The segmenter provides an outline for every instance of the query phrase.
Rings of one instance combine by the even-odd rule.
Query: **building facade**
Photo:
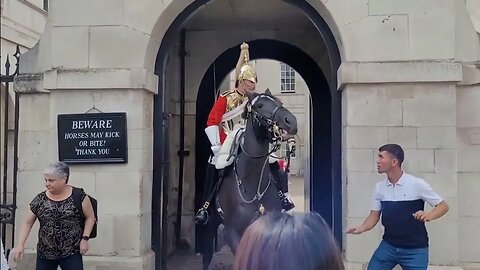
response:
[[[218,1],[51,0],[47,24],[38,44],[21,58],[21,73],[14,86],[20,95],[18,177],[17,229],[32,197],[43,189],[41,173],[48,163],[59,159],[57,115],[86,113],[94,107],[102,112],[125,112],[127,116],[128,164],[84,164],[71,166],[71,183],[82,187],[99,201],[99,236],[90,243],[91,250],[85,260],[88,269],[155,269],[179,241],[195,245],[193,216],[195,212],[196,172],[207,155],[200,144],[202,122],[223,79],[235,66],[241,42],[250,42],[252,59],[266,58],[283,62],[294,68],[304,79],[311,96],[310,138],[305,144],[312,148],[311,155],[304,161],[309,193],[306,199],[310,209],[320,212],[332,226],[345,251],[348,269],[362,269],[381,239],[381,226],[362,236],[345,236],[344,228],[360,223],[369,212],[372,188],[381,177],[375,170],[376,151],[384,143],[400,143],[406,150],[405,170],[426,179],[451,205],[449,213],[440,220],[429,224],[431,264],[470,269],[480,269],[480,250],[478,246],[480,219],[479,179],[480,173],[480,83],[479,6],[477,0],[410,0],[398,1],[392,0]],[[27,245],[27,256],[18,269],[31,269],[35,256],[33,231]],[[304,107],[310,106],[304,98]]]
[[[38,42],[46,24],[48,5],[48,1],[36,0],[29,0],[25,1],[15,0],[7,0],[1,1],[0,10],[0,70],[2,77],[0,88],[0,177],[1,190],[0,205],[9,205],[13,204],[13,172],[15,124],[15,104],[14,91],[11,83],[7,89],[7,83],[3,76],[7,75],[6,64],[8,55],[8,61],[10,68],[8,72],[10,78],[15,71],[17,62],[15,55],[18,46],[19,53],[23,53],[31,49]],[[5,224],[2,222],[1,233],[7,232],[1,238],[3,242],[7,247],[7,253],[12,245],[11,224]],[[1,210],[2,221],[5,214],[4,209]],[[2,231],[4,227],[7,231]]]

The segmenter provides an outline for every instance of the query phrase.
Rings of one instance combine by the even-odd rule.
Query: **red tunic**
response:
[[[215,125],[216,126],[218,126],[219,130],[220,140],[221,144],[223,144],[227,136],[227,135],[222,127],[222,118],[226,111],[227,107],[227,97],[222,95],[216,100],[216,101],[212,109],[209,114],[207,122],[207,127]]]
[[[282,171],[285,171],[285,160],[284,159],[280,159],[278,160],[280,168]]]

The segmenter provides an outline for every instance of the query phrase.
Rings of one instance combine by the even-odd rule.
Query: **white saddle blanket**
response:
[[[232,164],[234,160],[234,155],[230,156],[231,149],[233,145],[239,145],[236,143],[234,143],[236,139],[238,140],[241,136],[241,135],[245,130],[244,126],[240,126],[238,127],[237,127],[232,131],[228,133],[227,137],[224,142],[219,153],[215,164],[217,170],[218,169],[222,169],[227,167]]]

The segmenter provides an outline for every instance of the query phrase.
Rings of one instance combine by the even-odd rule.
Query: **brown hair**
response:
[[[260,218],[247,228],[241,240],[236,253],[233,270],[240,270],[344,270],[344,266],[341,254],[336,242],[332,235],[331,231],[324,221],[321,216],[315,213],[287,213],[273,212]]]

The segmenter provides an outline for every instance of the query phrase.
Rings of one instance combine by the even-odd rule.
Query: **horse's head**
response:
[[[259,125],[264,127],[272,133],[272,137],[287,136],[291,136],[296,135],[298,129],[296,117],[288,110],[287,110],[277,98],[272,95],[268,88],[264,93],[247,92],[246,94],[249,100],[246,108],[247,118],[253,117],[252,118],[258,121]]]

